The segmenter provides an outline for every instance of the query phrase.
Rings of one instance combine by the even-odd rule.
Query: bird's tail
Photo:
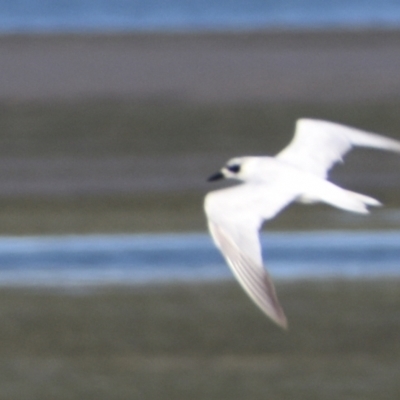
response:
[[[352,212],[365,214],[369,213],[368,207],[371,206],[377,207],[382,205],[379,201],[371,197],[355,192],[344,189],[328,181],[324,181],[323,185],[318,192],[318,196],[312,196],[320,201],[341,209]]]
[[[369,196],[364,195],[359,193],[347,190],[345,191],[349,194],[348,195],[352,196],[357,199],[365,205],[363,206],[372,206],[377,207],[382,206],[382,203],[377,200],[376,199]]]

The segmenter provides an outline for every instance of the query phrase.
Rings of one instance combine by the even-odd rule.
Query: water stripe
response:
[[[103,235],[24,237],[0,237],[0,285],[74,285],[136,283],[160,281],[232,279],[232,274],[207,234],[151,234],[147,235]],[[273,278],[287,279],[335,277],[356,277],[400,276],[400,231],[350,232],[333,231],[335,232],[298,232],[266,233],[262,235],[264,259]]]

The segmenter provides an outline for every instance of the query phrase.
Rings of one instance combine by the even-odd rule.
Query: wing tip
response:
[[[275,311],[273,315],[270,313],[266,315],[277,325],[284,330],[287,331],[289,327],[287,318],[282,309],[281,308],[277,310],[273,310]]]
[[[286,331],[289,329],[289,325],[286,317],[284,315],[283,318],[282,318],[277,321],[276,322],[280,328],[281,328]]]

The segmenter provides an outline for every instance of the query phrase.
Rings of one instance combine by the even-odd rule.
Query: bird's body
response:
[[[297,122],[295,136],[289,145],[274,157],[241,157],[232,159],[216,174],[209,179],[230,178],[240,180],[243,184],[210,192],[206,196],[204,205],[210,231],[215,243],[222,253],[234,274],[244,289],[257,305],[273,320],[282,327],[286,327],[287,323],[286,318],[277,298],[273,284],[263,265],[259,235],[259,231],[264,221],[273,218],[283,209],[294,201],[306,203],[323,202],[344,210],[360,213],[368,213],[368,206],[379,206],[380,202],[371,197],[344,189],[327,180],[328,171],[336,163],[342,160],[343,156],[354,146],[371,147],[400,153],[400,141],[331,122],[307,119],[302,119]]]

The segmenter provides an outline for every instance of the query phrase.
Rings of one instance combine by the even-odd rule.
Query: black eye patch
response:
[[[228,170],[234,173],[238,173],[240,170],[240,165],[236,164],[232,165],[230,165],[226,167]]]

